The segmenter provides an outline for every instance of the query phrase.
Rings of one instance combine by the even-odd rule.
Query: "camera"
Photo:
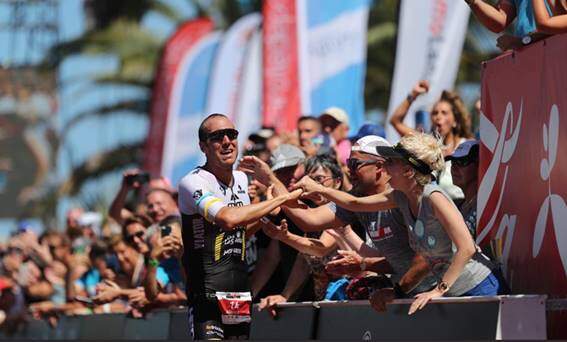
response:
[[[166,226],[161,226],[160,229],[161,236],[162,238],[170,235],[172,230],[172,227],[169,225],[164,225]]]
[[[141,185],[149,182],[150,180],[150,174],[147,172],[141,172],[139,173],[125,176],[125,180],[128,185],[132,185],[136,182],[137,182]]]

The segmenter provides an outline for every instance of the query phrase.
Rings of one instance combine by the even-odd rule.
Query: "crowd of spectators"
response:
[[[172,308],[186,305],[185,276],[181,263],[183,245],[176,191],[165,178],[152,178],[146,172],[134,169],[124,172],[121,185],[106,215],[75,209],[68,210],[65,230],[48,229],[39,235],[24,221],[1,248],[0,307],[3,326],[9,331],[29,317],[45,319],[55,326],[60,315],[79,315],[97,313],[127,313],[134,317],[142,317],[153,308]],[[400,267],[394,264],[387,270],[371,271],[381,253],[371,251],[376,239],[356,218],[325,230],[301,227],[278,208],[272,214],[283,229],[267,226],[248,239],[246,256],[254,300],[274,312],[275,304],[286,301],[367,299],[377,286],[385,286],[390,280],[385,274]],[[248,137],[242,156],[256,156],[268,164],[277,177],[286,187],[292,188],[305,174],[323,186],[346,191],[378,186],[378,192],[386,185],[384,179],[377,186],[372,177],[371,163],[357,159],[356,144],[374,144],[374,139],[385,134],[382,126],[365,123],[355,136],[348,137],[349,125],[348,116],[341,108],[330,108],[319,116],[303,116],[298,119],[296,132],[279,134],[270,128],[264,128]],[[433,128],[447,140],[448,156],[463,139],[470,137],[470,122],[465,108],[453,105],[444,94],[432,113]],[[273,197],[273,189],[254,177],[249,176],[249,194],[253,204]],[[475,171],[474,166],[462,177],[466,184],[455,181],[467,194],[476,188],[468,186],[470,176]],[[315,196],[307,202],[312,208],[328,206],[328,200],[321,196]],[[427,83],[420,82],[412,93],[413,98],[427,91]],[[461,129],[445,132],[445,127],[453,127],[455,122],[467,132],[464,136]],[[410,129],[402,127],[394,118],[391,123],[403,134]],[[438,123],[437,116],[444,116],[447,123]],[[468,153],[463,158],[476,162]],[[449,180],[448,189],[456,186]],[[406,249],[413,255],[406,240]]]
[[[427,273],[431,271],[427,254],[407,233],[404,215],[411,217],[412,210],[369,212],[368,208],[382,208],[378,200],[370,203],[328,196],[336,190],[370,199],[385,191],[392,180],[376,176],[383,167],[376,149],[388,145],[383,143],[384,128],[375,124],[364,124],[355,136],[349,137],[349,116],[343,109],[332,107],[316,116],[300,116],[295,132],[278,132],[267,126],[248,137],[242,155],[257,158],[267,165],[285,188],[292,190],[298,187],[311,194],[303,198],[308,207],[301,209],[274,209],[271,220],[247,240],[246,255],[253,300],[276,316],[276,304],[288,301],[369,299],[376,310],[384,310],[387,303],[396,297],[427,293],[439,281],[432,275],[407,274],[409,269]],[[186,275],[180,262],[184,249],[176,191],[166,178],[151,178],[145,171],[135,169],[124,172],[122,183],[107,213],[103,215],[76,208],[68,211],[65,229],[48,229],[37,235],[27,222],[22,222],[7,241],[0,245],[0,325],[9,333],[30,317],[45,319],[54,326],[61,315],[80,315],[98,313],[125,313],[139,318],[155,308],[171,308],[187,305]],[[476,199],[478,184],[478,144],[473,138],[470,115],[456,92],[444,91],[431,110],[432,133],[441,144],[443,159],[428,165],[435,175],[434,179],[416,180],[424,185],[432,182],[447,194],[464,219],[471,236],[459,241],[474,239],[476,232]],[[567,33],[567,6],[564,0],[501,0],[494,6],[482,0],[465,0],[479,21],[494,32],[503,32],[516,17],[515,34],[501,36],[498,44],[504,49],[515,48],[529,43],[540,34]],[[413,101],[429,89],[428,81],[419,81],[394,112],[389,122],[402,137],[401,148],[420,154],[413,139],[421,134],[403,123]],[[257,203],[273,197],[276,189],[249,172],[249,192],[251,203]],[[487,261],[493,274],[499,276],[497,267]],[[442,215],[435,212],[440,223],[446,223]],[[403,183],[404,179],[393,177],[393,181]],[[458,244],[453,235],[448,243]],[[304,176],[308,176],[314,183],[305,182]],[[350,211],[339,207],[353,205]],[[411,275],[421,282],[412,282]],[[476,271],[483,266],[472,266]],[[396,176],[404,175],[405,169]]]

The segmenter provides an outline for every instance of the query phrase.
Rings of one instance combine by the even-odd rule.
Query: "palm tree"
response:
[[[74,55],[114,55],[118,61],[118,68],[109,74],[95,76],[91,79],[93,87],[113,85],[130,87],[139,90],[139,96],[111,104],[105,103],[75,115],[64,124],[58,138],[57,146],[63,145],[69,133],[80,123],[89,118],[109,118],[124,110],[144,118],[148,116],[150,98],[154,75],[164,41],[142,25],[143,17],[151,11],[157,12],[176,25],[189,18],[184,18],[162,0],[87,0],[85,7],[90,19],[86,32],[79,38],[59,44],[52,49],[45,61],[46,66],[56,68],[68,57]],[[395,57],[397,16],[399,0],[373,1],[369,15],[367,68],[365,84],[365,102],[367,110],[387,108]],[[31,204],[37,211],[45,209],[54,216],[56,205],[52,204],[62,197],[78,195],[85,182],[124,168],[128,165],[140,165],[142,160],[142,149],[144,144],[143,140],[119,146],[95,154],[79,165],[75,165],[69,178],[45,190],[42,203]],[[208,16],[214,19],[217,27],[226,28],[247,13],[261,11],[261,0],[187,0],[195,10],[195,16]],[[474,39],[467,37],[458,82],[478,81],[479,61],[487,57],[474,45]]]
[[[84,5],[89,19],[86,32],[78,38],[58,44],[51,49],[43,64],[44,68],[57,68],[69,57],[74,55],[93,56],[102,56],[113,55],[118,61],[118,67],[109,74],[95,76],[90,80],[93,87],[108,86],[110,85],[137,89],[139,96],[122,100],[112,104],[104,103],[81,113],[76,113],[73,118],[65,122],[54,144],[58,147],[65,145],[70,132],[80,123],[94,117],[101,119],[110,118],[121,112],[127,111],[132,114],[147,118],[149,113],[150,98],[155,72],[165,39],[157,36],[142,25],[142,21],[145,15],[152,11],[158,13],[176,25],[190,18],[185,18],[175,9],[162,0],[87,0]],[[129,165],[141,165],[145,138],[135,142],[124,144],[96,153],[78,165],[74,165],[69,178],[59,183],[46,185],[41,197],[29,203],[26,214],[36,216],[41,215],[45,222],[52,222],[57,208],[57,202],[63,197],[80,195],[81,188],[89,181],[123,169]],[[260,0],[238,1],[214,1],[205,5],[200,0],[186,0],[195,10],[195,16],[208,16],[215,19],[218,27],[228,27],[240,17],[253,11],[260,11]]]

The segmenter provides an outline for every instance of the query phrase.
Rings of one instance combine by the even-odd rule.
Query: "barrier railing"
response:
[[[396,300],[385,313],[376,313],[366,301],[287,303],[278,305],[278,316],[273,318],[265,311],[254,310],[251,328],[251,339],[262,340],[305,340],[309,339],[332,340],[354,340],[441,339],[445,340],[502,339],[521,339],[542,340],[546,338],[546,296],[500,296],[496,297],[481,297],[447,298],[435,299],[422,310],[411,316],[407,315],[411,300]],[[75,339],[116,340],[150,339],[155,340],[190,340],[187,310],[177,309],[170,311],[154,311],[143,319],[130,318],[122,314],[106,314],[62,317],[54,329],[44,321],[32,320],[16,334],[11,336],[1,335],[2,339],[67,340]]]

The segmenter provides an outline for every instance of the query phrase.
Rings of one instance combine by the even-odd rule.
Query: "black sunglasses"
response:
[[[143,231],[139,231],[135,233],[127,236],[127,241],[130,242],[134,242],[134,238],[137,237],[141,239],[145,236],[145,232]]]
[[[239,132],[235,129],[223,129],[212,132],[211,132],[206,135],[206,139],[213,142],[222,142],[225,136],[227,136],[232,142],[232,140],[236,140],[238,138]]]
[[[351,170],[357,171],[360,167],[367,165],[375,164],[378,162],[375,160],[361,160],[354,158],[349,158],[345,161],[347,162],[347,167]]]

